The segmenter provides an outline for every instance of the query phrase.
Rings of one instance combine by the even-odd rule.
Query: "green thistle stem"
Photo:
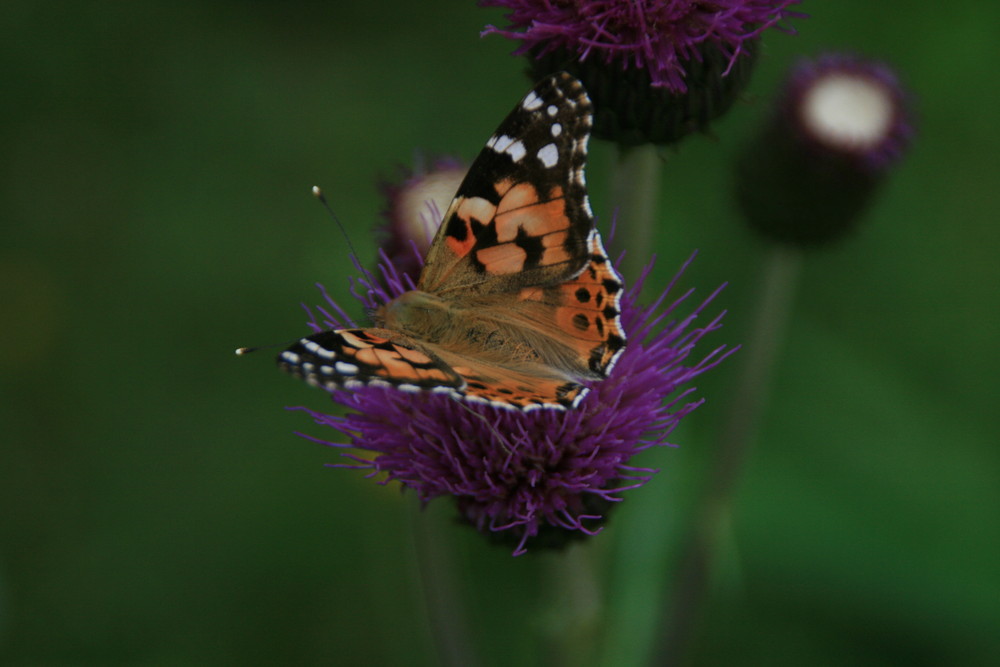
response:
[[[794,248],[773,244],[764,263],[754,323],[743,352],[741,373],[724,425],[705,488],[697,505],[691,533],[684,542],[685,550],[677,564],[677,573],[667,611],[667,628],[660,650],[661,664],[685,664],[703,612],[716,555],[727,531],[732,503],[749,449],[755,437],[767,401],[774,362],[788,324],[802,260],[801,252]]]
[[[577,543],[569,546],[561,553],[547,554],[546,579],[551,583],[546,592],[549,606],[548,616],[543,620],[546,638],[544,664],[560,667],[579,667],[594,664],[598,635],[602,625],[603,604],[601,586],[597,576],[594,561],[596,555],[594,545]]]
[[[654,228],[657,211],[662,160],[655,145],[649,143],[630,147],[617,146],[617,157],[611,180],[611,206],[617,210],[618,225],[613,245],[617,250],[611,257],[617,257],[619,251],[627,249],[622,270],[627,282],[635,279],[649,260],[653,248]]]
[[[469,617],[457,578],[458,566],[454,560],[450,534],[433,510],[428,510],[411,498],[411,522],[413,543],[417,558],[416,577],[424,599],[429,628],[437,650],[439,663],[447,667],[476,667],[481,664],[474,646],[468,622]]]
[[[678,507],[678,480],[673,478],[668,470],[662,470],[651,483],[642,488],[642,492],[628,498],[628,503],[615,510],[616,514],[608,531],[615,536],[610,557],[611,568],[608,574],[607,595],[603,640],[597,664],[601,667],[618,667],[622,665],[647,665],[656,647],[656,640],[662,632],[658,615],[669,579],[668,567],[678,534],[682,527]],[[648,457],[643,465],[653,465]]]

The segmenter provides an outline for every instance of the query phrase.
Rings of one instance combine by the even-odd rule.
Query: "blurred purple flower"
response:
[[[738,157],[735,184],[735,198],[744,219],[757,231],[771,240],[794,245],[811,246],[836,240],[853,231],[874,199],[874,194],[912,142],[914,131],[909,95],[889,65],[844,54],[826,54],[816,59],[799,62],[791,71],[766,122]]]
[[[897,162],[912,140],[914,130],[907,94],[892,68],[886,64],[849,54],[829,53],[812,60],[802,60],[790,72],[778,105],[779,116],[795,134],[806,150],[841,155],[868,169],[880,171]]]
[[[388,260],[397,271],[409,275],[415,282],[422,266],[422,258],[429,248],[442,216],[455,195],[468,167],[459,159],[443,156],[428,160],[418,158],[413,168],[400,166],[394,179],[383,179],[378,187],[385,200],[385,207],[382,213],[384,223],[380,229],[381,245]]]
[[[695,388],[687,385],[696,377],[715,366],[734,350],[722,346],[690,363],[695,344],[707,333],[721,327],[722,312],[700,328],[692,323],[717,294],[718,289],[681,319],[675,313],[691,294],[690,290],[663,308],[676,277],[651,306],[639,306],[635,301],[649,272],[649,267],[622,299],[622,323],[629,336],[628,345],[608,378],[596,383],[577,408],[565,411],[537,410],[528,413],[461,401],[429,392],[414,394],[378,387],[332,392],[333,401],[350,409],[345,415],[331,415],[301,407],[290,409],[307,411],[317,423],[340,433],[340,442],[299,434],[310,440],[345,450],[341,455],[351,461],[331,466],[369,470],[371,476],[382,475],[381,484],[396,481],[415,491],[423,503],[440,496],[454,497],[460,515],[480,531],[513,546],[515,555],[524,554],[529,539],[534,546],[556,546],[600,531],[608,509],[622,499],[620,493],[644,485],[657,470],[628,465],[633,455],[654,446],[670,445],[666,439],[679,420],[703,403],[690,397]],[[369,311],[412,288],[412,281],[389,262],[382,262],[382,286],[359,278],[351,291]],[[310,312],[313,331],[354,326],[347,314],[320,288],[327,303]]]

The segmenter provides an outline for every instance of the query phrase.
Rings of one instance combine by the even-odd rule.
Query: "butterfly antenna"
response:
[[[286,348],[293,344],[294,341],[287,341],[287,342],[248,347],[240,347],[235,349],[234,352],[237,356],[243,356],[258,351],[279,348]]]
[[[333,210],[322,191],[318,186],[312,186],[312,193],[320,202],[333,219],[344,238],[349,249],[354,266],[361,272],[368,283],[373,286],[377,284],[370,271],[361,264],[358,254],[351,241],[351,240],[339,218]]]

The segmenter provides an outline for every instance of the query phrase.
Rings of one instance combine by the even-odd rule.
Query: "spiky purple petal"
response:
[[[530,53],[538,57],[557,49],[573,53],[582,61],[595,57],[606,63],[618,62],[623,69],[636,68],[648,70],[653,86],[666,88],[676,93],[687,92],[685,64],[693,60],[701,61],[702,46],[713,45],[729,58],[729,69],[744,52],[745,43],[772,26],[788,30],[779,23],[784,19],[802,14],[786,9],[800,0],[720,0],[712,3],[689,0],[579,0],[555,3],[550,0],[481,0],[481,5],[507,8],[509,26],[503,29],[488,25],[482,34],[495,34],[522,41],[514,53],[518,55]]]

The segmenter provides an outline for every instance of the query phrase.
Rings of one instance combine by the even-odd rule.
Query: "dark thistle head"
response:
[[[769,239],[795,245],[813,245],[835,240],[852,231],[871,202],[876,189],[909,147],[914,131],[907,93],[889,66],[850,55],[830,54],[800,63],[791,70],[768,120],[742,153],[737,163],[736,196],[741,212],[752,227]]]
[[[646,143],[670,144],[695,131],[701,131],[730,108],[749,80],[761,34],[770,27],[781,27],[782,20],[802,14],[787,9],[799,0],[733,0],[711,3],[688,0],[579,0],[571,2],[550,2],[546,0],[482,0],[481,5],[507,8],[508,27],[487,26],[482,34],[498,34],[521,42],[514,55],[528,55],[530,75],[534,80],[554,71],[566,70],[584,82],[596,107],[594,135],[626,145]]]

